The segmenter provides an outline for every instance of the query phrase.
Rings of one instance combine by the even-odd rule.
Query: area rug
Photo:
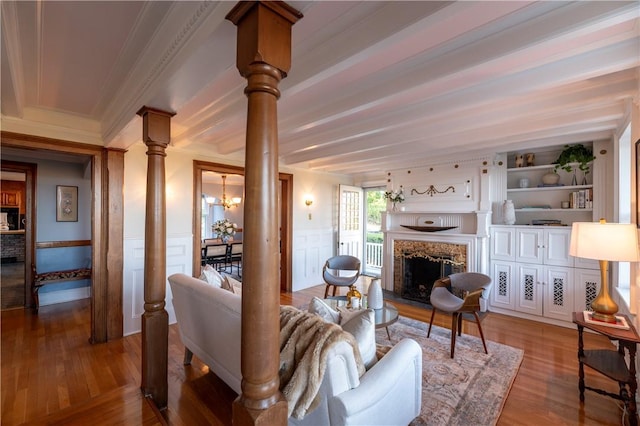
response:
[[[404,338],[411,338],[419,343],[423,351],[423,382],[421,415],[411,422],[411,426],[428,425],[495,425],[497,421],[523,358],[523,350],[492,342],[486,341],[489,354],[485,354],[481,340],[473,336],[463,335],[456,338],[455,359],[450,359],[450,330],[433,326],[430,338],[426,337],[428,324],[401,316],[396,324],[390,325],[391,345]],[[382,345],[390,344],[385,329],[378,329],[376,333],[376,341]]]

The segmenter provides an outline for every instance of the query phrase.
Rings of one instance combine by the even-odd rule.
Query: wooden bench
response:
[[[32,269],[33,273],[32,293],[35,304],[36,313],[39,308],[39,297],[38,293],[41,288],[47,285],[78,280],[91,279],[92,275],[92,268],[79,268],[37,273],[34,260]],[[76,240],[72,241],[37,242],[36,249],[49,248],[55,248],[81,246],[91,246],[91,240]]]

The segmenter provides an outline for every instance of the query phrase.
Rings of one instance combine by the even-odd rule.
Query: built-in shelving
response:
[[[572,202],[572,193],[584,191],[580,196],[591,197],[591,201],[596,201],[594,196],[593,173],[594,163],[590,164],[590,173],[586,174],[579,170],[579,163],[571,164],[573,169],[571,173],[561,169],[555,171],[559,176],[559,181],[557,186],[544,185],[543,178],[546,174],[554,172],[555,162],[564,146],[548,147],[543,151],[535,153],[535,166],[514,167],[516,153],[507,153],[506,186],[507,199],[512,200],[515,207],[516,217],[516,224],[530,224],[533,219],[560,219],[564,223],[569,224],[575,221],[592,221],[593,212],[592,203],[585,203],[586,208],[577,208],[571,203],[569,208],[562,208],[563,202]],[[573,184],[576,181],[583,184]]]

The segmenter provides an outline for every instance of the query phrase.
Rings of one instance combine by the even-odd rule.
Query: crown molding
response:
[[[180,65],[201,46],[202,42],[212,34],[216,28],[225,22],[225,16],[234,3],[224,2],[203,2],[176,2],[167,12],[146,49],[138,58],[127,79],[106,109],[103,119],[103,138],[108,141],[114,138],[129,122],[142,105],[151,105],[155,108],[175,110],[169,99],[159,103],[154,97],[155,88],[169,85],[170,80]],[[149,8],[144,11],[149,14]]]

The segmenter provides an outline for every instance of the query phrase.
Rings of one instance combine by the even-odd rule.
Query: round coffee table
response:
[[[398,321],[399,314],[397,308],[392,304],[385,301],[381,309],[374,309],[375,327],[377,329],[385,327],[389,339],[390,341],[390,333],[387,327]],[[343,308],[347,306],[347,300],[346,296],[333,296],[323,300],[326,303],[334,309],[339,307]],[[367,308],[366,294],[362,299],[363,309]]]

